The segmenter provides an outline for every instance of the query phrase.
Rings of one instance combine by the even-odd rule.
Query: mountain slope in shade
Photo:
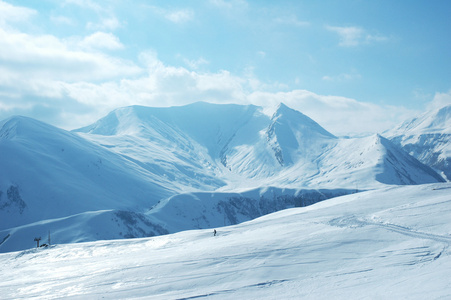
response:
[[[451,105],[434,111],[428,112],[418,117],[407,121],[392,130],[384,133],[390,140],[423,163],[437,170],[443,177],[449,181],[451,180]]]
[[[21,117],[14,117],[0,122],[0,228],[6,228],[46,219],[65,216],[92,210],[118,208],[127,209],[148,208],[162,198],[174,193],[175,187],[168,181],[164,183],[136,164],[77,135],[29,118]]]

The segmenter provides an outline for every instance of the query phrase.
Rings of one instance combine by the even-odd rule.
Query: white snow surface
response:
[[[451,183],[393,187],[334,198],[308,207],[287,209],[239,225],[217,228],[217,236],[213,236],[212,230],[194,230],[150,238],[104,241],[59,245],[0,254],[0,294],[2,299],[185,299],[445,299],[451,298],[451,259],[449,246],[451,242]]]

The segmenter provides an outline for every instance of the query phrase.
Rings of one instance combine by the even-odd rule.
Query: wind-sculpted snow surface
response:
[[[184,231],[179,233],[150,238],[71,244],[0,254],[0,293],[4,299],[56,298],[99,299],[289,299],[450,299],[451,295],[449,274],[451,267],[450,245],[451,241],[451,183],[429,185],[393,187],[334,198],[306,207],[298,207],[281,211],[237,225],[218,228],[216,237],[212,229]]]

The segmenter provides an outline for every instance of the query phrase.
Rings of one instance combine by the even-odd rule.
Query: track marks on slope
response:
[[[354,228],[366,226],[374,226],[378,227],[407,236],[415,238],[426,239],[444,243],[449,244],[451,243],[451,236],[447,235],[441,235],[414,230],[410,228],[390,223],[370,220],[364,218],[360,218],[354,215],[350,215],[342,217],[336,218],[329,221],[328,224],[332,226],[346,228]]]
[[[244,286],[233,289],[222,290],[205,294],[192,296],[184,298],[179,298],[178,300],[198,299],[213,296],[218,296],[222,294],[233,293],[240,289],[255,288],[262,288],[271,286],[276,284],[280,284],[290,280],[272,280],[270,281],[262,282],[254,284]]]

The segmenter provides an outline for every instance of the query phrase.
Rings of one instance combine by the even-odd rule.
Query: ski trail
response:
[[[382,223],[376,222],[366,221],[367,225],[374,225],[392,231],[408,236],[418,238],[431,240],[445,243],[450,244],[451,242],[451,236],[433,234],[419,231],[413,230],[409,228],[398,225],[387,223]]]
[[[451,244],[451,236],[447,235],[441,235],[430,233],[413,230],[410,228],[394,224],[381,222],[373,221],[367,219],[359,218],[353,215],[333,219],[327,223],[330,225],[340,227],[354,228],[358,227],[369,226],[376,226],[384,229],[415,238],[426,239],[444,243]]]

